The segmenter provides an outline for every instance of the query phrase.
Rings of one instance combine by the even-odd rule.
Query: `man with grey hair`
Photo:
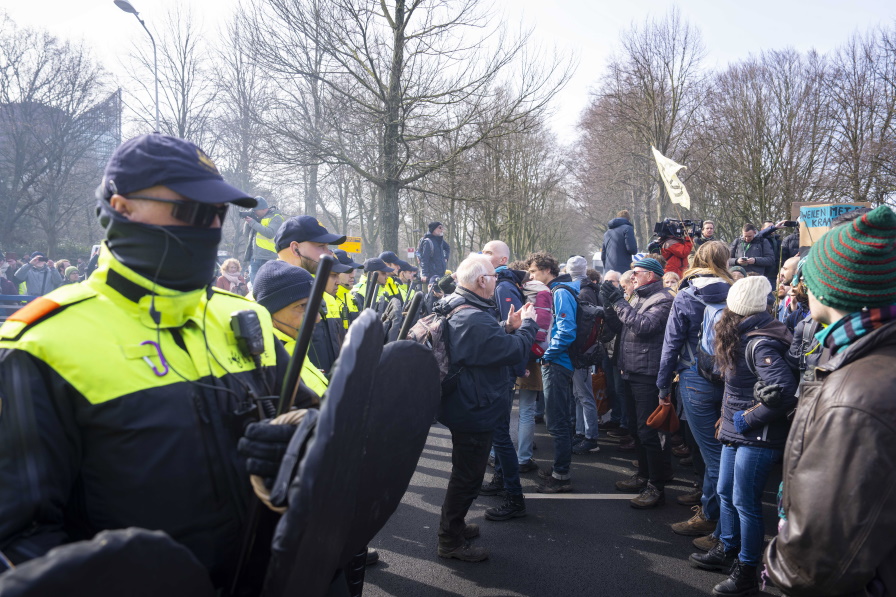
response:
[[[447,318],[446,342],[451,364],[443,386],[443,397],[437,419],[450,430],[452,435],[452,470],[442,509],[439,531],[438,556],[446,558],[455,558],[464,561],[482,561],[489,557],[484,548],[471,546],[467,541],[479,535],[478,526],[466,524],[464,519],[482,484],[493,434],[498,423],[509,411],[511,369],[526,358],[538,330],[533,306],[527,304],[520,310],[511,308],[505,321],[499,324],[497,307],[492,299],[496,284],[495,270],[487,256],[472,254],[457,269],[457,290],[434,306],[434,312]],[[507,500],[519,517],[526,514],[521,489],[518,496],[508,492]]]

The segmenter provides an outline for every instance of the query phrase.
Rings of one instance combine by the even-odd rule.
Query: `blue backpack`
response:
[[[699,375],[708,381],[719,384],[723,383],[722,375],[716,364],[714,351],[715,327],[721,316],[727,303],[708,303],[695,293],[695,289],[691,286],[683,291],[690,294],[705,307],[701,327],[698,333],[697,355],[693,355],[689,343],[684,344],[688,354],[688,358],[684,364],[692,367],[696,362]]]

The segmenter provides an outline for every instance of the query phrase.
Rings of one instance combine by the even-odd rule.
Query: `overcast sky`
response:
[[[677,4],[684,18],[700,28],[707,50],[707,66],[721,66],[765,49],[775,49],[792,46],[801,51],[815,49],[823,53],[831,50],[857,31],[862,32],[879,25],[893,26],[896,19],[896,0],[754,0],[744,1],[710,0],[683,0],[677,3],[652,0],[601,1],[597,0],[494,0],[509,22],[519,21],[534,26],[536,39],[540,42],[577,55],[580,62],[575,76],[555,101],[553,127],[563,141],[575,139],[577,119],[588,101],[589,91],[599,77],[622,32],[650,15],[662,15]],[[121,67],[117,57],[129,51],[130,37],[146,35],[134,17],[119,10],[111,0],[0,0],[0,5],[18,24],[45,28],[62,38],[85,40],[110,71],[120,75]],[[211,36],[236,6],[238,0],[132,0],[150,28],[170,6],[177,2],[191,5]]]

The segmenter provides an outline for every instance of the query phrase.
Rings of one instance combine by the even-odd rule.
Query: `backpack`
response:
[[[604,354],[603,348],[599,340],[603,329],[604,315],[603,308],[594,304],[579,300],[578,292],[567,284],[560,283],[552,289],[552,294],[560,288],[564,288],[571,293],[576,303],[576,337],[569,347],[568,352],[572,364],[575,369],[583,369],[600,364]]]
[[[461,310],[475,308],[467,304],[462,304],[452,309],[446,316],[439,313],[433,313],[422,318],[415,323],[408,332],[407,339],[424,345],[432,350],[438,364],[442,396],[448,396],[457,389],[457,378],[462,367],[456,367],[451,364],[447,343],[447,321],[456,313]]]
[[[434,250],[433,242],[425,237],[421,238],[415,251],[415,258],[417,262],[418,266],[422,267],[421,258],[423,251],[423,246],[424,242],[429,242],[430,246]]]
[[[702,323],[698,335],[697,355],[692,354],[689,343],[684,343],[689,356],[684,365],[691,366],[696,363],[699,375],[708,381],[719,384],[724,382],[715,360],[714,347],[715,327],[721,316],[727,303],[708,303],[696,294],[692,286],[684,291],[690,293],[694,298],[705,306]]]
[[[548,334],[551,325],[553,298],[550,290],[545,287],[545,290],[540,290],[529,288],[528,289],[524,286],[521,290],[527,303],[532,304],[536,310],[536,315],[535,320],[539,328],[530,351],[533,360],[541,357],[547,349],[549,344]]]

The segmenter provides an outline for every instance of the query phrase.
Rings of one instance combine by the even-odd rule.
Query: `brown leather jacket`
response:
[[[816,381],[803,384],[799,404],[785,449],[783,506],[788,518],[764,555],[769,578],[788,595],[857,597],[896,595],[896,322],[891,322],[855,342],[816,370]]]

